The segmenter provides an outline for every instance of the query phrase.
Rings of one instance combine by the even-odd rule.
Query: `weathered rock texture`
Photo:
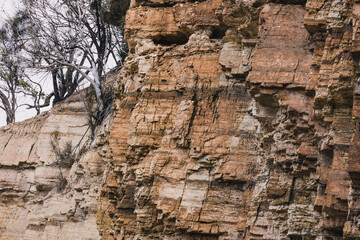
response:
[[[317,239],[360,238],[358,220],[359,172],[359,148],[357,93],[359,35],[357,30],[359,5],[351,1],[233,1],[209,0],[200,2],[176,1],[133,1],[128,12],[125,32],[131,53],[120,75],[114,123],[110,135],[110,148],[112,152],[112,165],[103,186],[99,215],[107,219],[107,224],[98,227],[104,239]]]
[[[100,132],[106,133],[105,129],[100,130],[96,140],[91,146],[85,142],[89,139],[88,112],[85,108],[82,95],[72,97],[66,102],[46,113],[21,123],[16,123],[0,129],[0,239],[12,239],[101,239],[96,224],[97,200],[98,192],[101,182],[105,164],[100,155],[102,149],[106,150],[106,136],[100,134]],[[53,142],[55,146],[60,148],[60,155],[64,153],[66,146],[71,144],[75,159],[69,158],[59,162],[60,156],[56,155],[51,143],[51,137],[58,134],[58,141]]]
[[[65,140],[72,134],[79,139],[85,130],[79,120],[75,120],[78,127],[71,128],[71,119],[60,124],[51,114],[60,117],[63,111],[57,110],[24,124],[4,128],[0,140],[4,149],[1,154],[1,208],[0,235],[1,239],[27,238],[72,239],[78,238],[107,239],[360,239],[360,82],[359,78],[360,44],[360,2],[347,0],[241,0],[208,0],[196,2],[184,0],[132,0],[126,17],[125,34],[131,52],[118,76],[113,119],[100,132],[97,139],[71,168],[65,172],[68,184],[63,192],[56,193],[58,168],[52,168],[55,159],[50,150],[49,133],[60,128]],[[83,116],[77,109],[77,118]]]

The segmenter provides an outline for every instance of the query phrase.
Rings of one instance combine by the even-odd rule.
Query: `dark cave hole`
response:
[[[285,4],[300,5],[305,6],[307,1],[308,0],[294,0],[290,1],[286,0],[272,0],[274,1],[270,1],[278,4]]]
[[[187,43],[189,39],[185,34],[179,33],[175,35],[158,35],[154,37],[153,36],[153,41],[156,45],[157,44],[165,46],[178,45],[182,45]]]
[[[210,39],[222,39],[225,35],[227,28],[222,28],[218,27],[220,28],[215,28],[212,32],[211,36],[210,34]]]

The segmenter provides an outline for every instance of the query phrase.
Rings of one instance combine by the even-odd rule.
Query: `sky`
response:
[[[0,27],[5,19],[14,15],[17,9],[19,9],[21,0],[0,0]],[[16,122],[22,121],[29,118],[33,117],[37,114],[35,109],[27,109],[27,107],[23,106],[16,111],[15,118]],[[28,73],[28,74],[34,81],[38,82],[43,81],[42,87],[46,94],[49,94],[52,90],[52,86],[51,81],[46,81],[47,78],[44,78],[44,76]],[[6,125],[6,115],[4,111],[0,108],[0,127]],[[27,97],[20,96],[17,101],[18,105],[29,102],[30,103],[33,101]],[[116,66],[115,61],[110,59],[108,63],[109,68]],[[89,86],[88,82],[84,81],[84,85],[80,88],[82,88]],[[42,112],[50,109],[51,106],[41,109]]]
[[[10,16],[14,14],[16,10],[16,6],[18,6],[18,0],[0,0],[0,13],[1,19],[5,18],[6,16]]]
[[[0,25],[2,25],[4,19],[6,19],[9,15],[10,17],[14,15],[16,11],[16,9],[19,5],[19,0],[0,0]],[[21,121],[34,116],[37,112],[34,110],[27,110],[27,109],[23,107],[18,110],[16,114],[16,121]],[[6,115],[4,111],[0,109],[0,126],[2,126],[6,125]]]

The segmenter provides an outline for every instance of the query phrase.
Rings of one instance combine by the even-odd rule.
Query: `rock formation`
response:
[[[88,143],[86,111],[80,101],[74,100],[59,106],[37,118],[2,128],[0,138],[0,239],[273,239],[360,239],[360,82],[359,78],[360,44],[360,2],[345,0],[208,0],[202,1],[174,0],[132,0],[126,18],[125,35],[130,51],[124,66],[117,75],[113,113],[98,129],[94,141]],[[59,149],[64,149],[67,141],[72,140],[71,146],[79,145],[74,164],[60,168],[51,139],[55,130],[59,136]],[[61,187],[61,181],[66,181],[66,186]]]
[[[105,121],[103,129],[99,129],[98,137],[91,146],[87,143],[90,133],[88,125],[88,112],[85,107],[81,96],[77,95],[48,112],[29,120],[3,127],[0,131],[0,239],[26,239],[30,240],[39,239],[101,239],[96,225],[97,199],[105,165],[99,154],[102,150],[106,150],[107,139],[104,134],[109,120]],[[56,155],[52,144],[61,150],[59,154],[65,154],[67,145],[74,154],[67,154],[65,159],[61,159]]]

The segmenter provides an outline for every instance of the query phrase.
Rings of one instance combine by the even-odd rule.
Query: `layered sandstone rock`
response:
[[[88,123],[88,112],[84,106],[83,96],[77,95],[48,112],[29,120],[4,127],[0,129],[0,239],[91,239],[100,239],[96,223],[97,197],[105,164],[98,152],[104,147],[106,148],[106,137],[99,134],[97,140],[90,147],[88,142],[90,134]],[[66,145],[71,144],[75,158],[70,164],[58,164],[59,156],[57,156],[51,144],[54,134],[58,135],[58,141],[53,143],[63,152]]]
[[[184,0],[132,0],[126,17],[125,34],[131,52],[117,78],[113,120],[109,118],[91,145],[84,144],[86,150],[78,162],[63,171],[68,185],[62,192],[57,192],[59,171],[54,165],[56,159],[51,150],[50,133],[59,130],[62,144],[73,138],[73,146],[86,130],[85,110],[77,103],[66,104],[41,117],[2,129],[0,158],[1,214],[0,239],[28,238],[69,239],[80,238],[105,239],[359,239],[360,154],[359,113],[359,30],[360,4],[356,1],[321,0],[275,1],[249,0],[245,1],[209,0],[196,2]],[[60,118],[69,119],[60,125]],[[25,139],[25,145],[18,144]]]
[[[356,85],[357,47],[357,5],[343,1],[285,1],[271,3],[264,1],[209,1],[200,2],[172,1],[133,1],[127,16],[126,35],[132,51],[120,75],[119,94],[113,127],[110,136],[110,146],[113,156],[113,165],[103,186],[102,205],[111,210],[99,209],[99,214],[107,215],[108,225],[100,228],[103,238],[146,239],[316,239],[358,238],[357,212],[357,134],[352,137],[356,127],[357,99]]]
[[[104,184],[99,215],[107,215],[108,224],[99,228],[104,239],[131,239],[135,238],[146,239],[216,239],[220,236],[235,239],[245,235],[246,229],[246,222],[257,173],[256,164],[258,160],[257,151],[258,142],[256,136],[260,129],[260,124],[250,113],[251,107],[254,103],[246,87],[245,77],[249,69],[249,59],[256,40],[249,29],[247,40],[240,35],[247,28],[254,30],[252,15],[246,11],[247,6],[238,6],[234,3],[214,0],[192,3],[167,3],[132,3],[133,8],[128,11],[127,20],[126,37],[129,41],[131,53],[119,77],[123,80],[119,87],[120,98],[116,100],[115,118],[110,137],[110,146],[113,156],[112,161],[113,165]],[[229,39],[224,44],[222,37]],[[258,11],[254,8],[255,18]]]

